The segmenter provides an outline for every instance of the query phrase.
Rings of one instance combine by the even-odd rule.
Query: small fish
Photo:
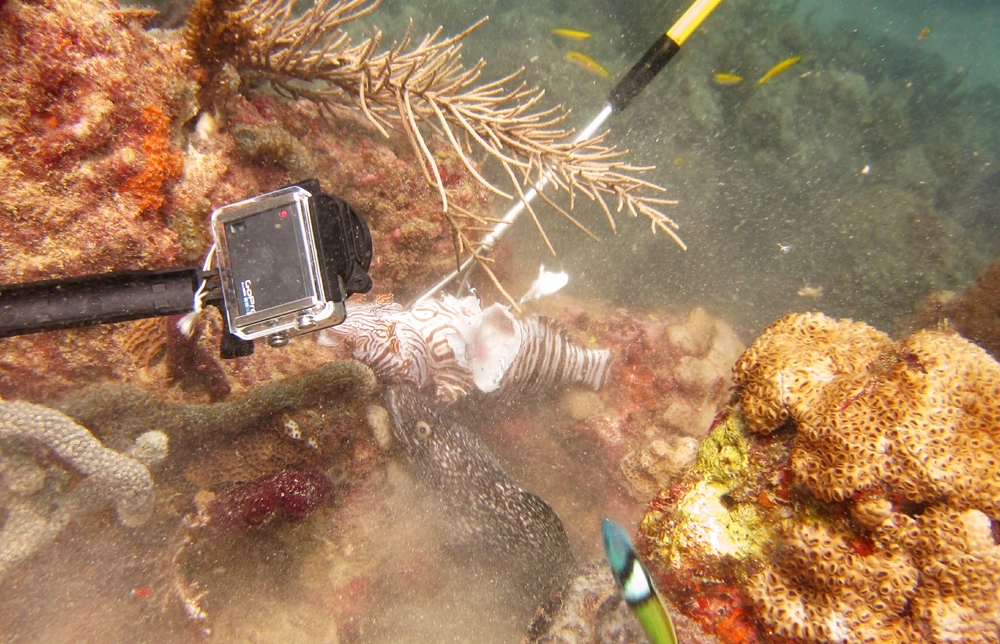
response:
[[[713,81],[717,84],[724,86],[734,85],[743,81],[743,77],[738,75],[726,73],[715,73],[713,76]]]
[[[602,523],[602,533],[605,550],[617,583],[625,601],[640,621],[652,644],[677,644],[677,638],[672,620],[657,592],[648,573],[639,561],[626,532],[622,526],[605,517]]]
[[[588,56],[578,51],[570,51],[566,53],[566,59],[586,69],[603,78],[610,78],[610,73],[602,67],[595,61]]]
[[[551,34],[575,40],[584,40],[590,38],[591,34],[587,32],[579,30],[569,29],[557,28],[551,30]]]
[[[801,61],[801,56],[793,56],[782,61],[770,69],[757,83],[758,86],[763,85],[779,74],[785,71],[794,65]]]
[[[925,26],[920,33],[917,38],[918,40],[922,40],[928,36],[931,31],[931,29],[929,26]]]

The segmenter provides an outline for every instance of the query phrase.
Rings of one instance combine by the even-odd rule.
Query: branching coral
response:
[[[25,438],[42,442],[76,470],[87,477],[99,494],[113,499],[120,521],[127,526],[138,526],[147,519],[153,503],[153,483],[147,467],[137,460],[106,448],[88,431],[61,412],[34,404],[16,401],[0,403],[0,439]]]
[[[106,448],[88,431],[61,412],[31,403],[0,401],[0,437],[8,448],[1,451],[0,476],[9,496],[7,517],[0,535],[0,576],[14,565],[25,559],[56,537],[74,514],[102,505],[110,500],[114,503],[120,523],[129,527],[138,526],[148,519],[154,502],[153,482],[147,466],[164,460],[167,450],[167,437],[160,431],[151,431],[140,435],[127,455]],[[8,444],[16,441],[27,442],[38,441],[53,452],[75,472],[87,478],[69,490],[64,470],[51,475],[33,459],[19,452],[28,451]]]
[[[623,153],[603,143],[603,136],[572,143],[573,132],[561,127],[569,114],[560,107],[537,109],[544,92],[516,82],[519,72],[493,82],[480,82],[484,61],[466,70],[460,62],[460,42],[481,23],[453,37],[441,39],[439,30],[411,47],[411,32],[384,51],[379,51],[383,36],[379,31],[357,45],[352,43],[342,26],[374,10],[379,0],[321,0],[296,17],[292,0],[253,2],[200,0],[193,8],[186,29],[186,47],[209,77],[203,85],[219,97],[218,89],[246,82],[265,82],[291,96],[309,99],[322,106],[353,103],[383,134],[392,128],[405,132],[428,182],[438,189],[459,255],[467,251],[479,260],[482,247],[470,237],[477,227],[490,222],[480,217],[474,226],[463,225],[472,215],[450,208],[445,178],[421,126],[446,139],[467,170],[491,191],[507,199],[521,199],[551,251],[551,245],[522,187],[536,188],[548,183],[568,194],[568,205],[563,207],[542,193],[540,198],[588,234],[594,236],[570,214],[579,193],[599,203],[614,230],[613,209],[649,217],[653,231],[662,230],[683,247],[674,231],[677,225],[657,208],[673,202],[642,194],[660,188],[634,176],[644,169],[620,162]],[[510,191],[502,190],[484,177],[470,158],[476,149],[499,163],[509,181]]]

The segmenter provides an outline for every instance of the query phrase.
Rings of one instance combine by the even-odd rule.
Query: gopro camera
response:
[[[214,257],[218,270],[210,270],[213,252],[202,270],[192,267],[150,271],[126,271],[11,285],[0,285],[0,337],[193,312],[208,304],[219,306],[227,323],[220,352],[225,359],[252,354],[255,339],[264,337],[270,346],[284,346],[294,336],[341,323],[345,318],[345,301],[351,294],[368,292],[373,284],[367,272],[372,258],[372,240],[367,224],[346,201],[322,192],[319,182],[313,179],[217,209],[210,218],[216,243]]]
[[[217,245],[217,257],[224,310],[230,332],[244,341],[264,337],[272,347],[287,344],[291,337],[341,323],[346,315],[344,301],[350,294],[369,291],[372,284],[367,274],[372,252],[370,233],[365,223],[346,202],[320,192],[318,182],[314,180],[222,207],[213,212],[211,222]]]

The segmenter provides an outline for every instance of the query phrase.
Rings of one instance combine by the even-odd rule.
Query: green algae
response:
[[[696,468],[704,474],[706,480],[714,482],[731,489],[743,482],[748,474],[749,462],[748,434],[742,418],[731,412],[723,422],[719,423],[704,440],[699,449]]]

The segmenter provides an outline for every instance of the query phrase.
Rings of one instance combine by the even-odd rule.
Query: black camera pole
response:
[[[222,308],[217,286],[217,272],[188,267],[162,270],[126,271],[0,286],[0,338],[55,330],[68,329],[192,312],[194,304],[194,297],[203,277],[208,283],[203,303]],[[254,352],[254,341],[243,340],[226,330],[221,340],[220,355],[226,359],[247,356]]]
[[[172,269],[140,271],[125,271],[0,286],[0,338],[38,332],[75,328],[190,312],[193,308],[193,299],[202,275],[198,268]]]

